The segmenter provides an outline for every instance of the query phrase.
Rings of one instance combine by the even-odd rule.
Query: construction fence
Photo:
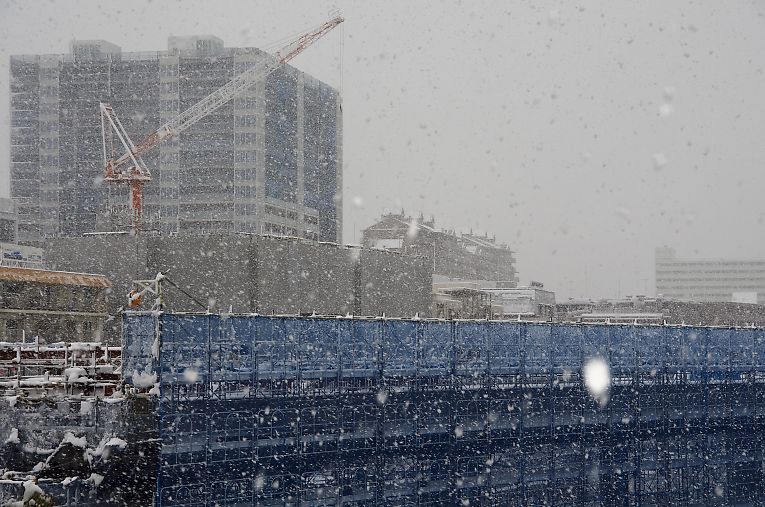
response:
[[[544,323],[128,313],[124,317],[123,373],[127,382],[145,388],[156,381],[157,433],[161,443],[155,503],[162,506],[251,505],[759,505],[765,501],[765,329],[668,326],[550,324]],[[595,394],[582,376],[589,361],[605,363],[605,391]]]

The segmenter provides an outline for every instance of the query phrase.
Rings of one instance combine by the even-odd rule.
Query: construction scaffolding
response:
[[[161,506],[256,505],[750,505],[763,503],[765,459],[765,329],[668,326],[548,324],[541,323],[129,313],[124,315],[123,373],[127,382],[146,388],[152,380],[157,393],[157,432],[161,443],[156,504]],[[581,374],[589,359],[607,363],[610,380],[603,396],[592,396]]]

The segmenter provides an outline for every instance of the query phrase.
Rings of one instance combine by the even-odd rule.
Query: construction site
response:
[[[53,397],[40,389],[40,372],[19,369],[51,352],[22,349],[4,355],[2,382],[15,410],[3,411],[4,427],[12,428],[3,455],[35,460],[28,453],[38,451],[37,486],[71,505],[108,505],[140,500],[139,504],[184,505],[757,505],[763,494],[765,398],[765,329],[536,323],[153,313],[124,314],[124,346],[119,352],[94,346],[76,356],[83,369],[80,386],[43,415],[35,408]],[[52,466],[72,444],[93,458],[63,472]],[[105,355],[117,365],[122,383],[100,370]],[[21,483],[3,482],[4,501],[20,493]],[[100,457],[111,440],[116,461]],[[73,381],[61,377],[58,389],[72,389]],[[24,470],[6,473],[6,478],[26,477]],[[91,397],[95,386],[107,390]],[[54,431],[38,432],[38,423]],[[125,484],[144,484],[137,491]]]
[[[608,323],[522,322],[521,314],[552,320],[556,299],[540,282],[518,289],[514,252],[493,237],[436,230],[434,223],[390,213],[365,231],[364,247],[342,245],[342,114],[337,91],[285,64],[344,21],[338,15],[270,53],[226,48],[218,37],[170,38],[168,52],[128,55],[106,41],[78,41],[67,58],[13,58],[14,199],[25,217],[18,224],[19,243],[44,247],[49,271],[4,267],[0,351],[0,443],[0,503],[23,506],[200,506],[673,505],[760,506],[765,495],[765,327]],[[442,276],[441,319],[432,319],[434,276]],[[128,93],[133,75],[155,90],[145,96]],[[44,293],[74,295],[65,305],[36,299]],[[74,183],[53,191],[41,187],[46,178]],[[481,315],[486,319],[460,319],[456,306]],[[454,279],[474,279],[476,288],[450,286]],[[502,316],[517,314],[517,321],[492,321],[495,306]],[[93,191],[93,166],[104,171]],[[48,125],[30,134],[25,122]],[[137,143],[131,138],[144,129],[150,133]],[[185,170],[198,162],[197,174]]]

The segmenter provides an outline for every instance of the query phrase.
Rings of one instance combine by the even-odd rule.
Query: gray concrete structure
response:
[[[46,238],[129,229],[127,187],[102,183],[103,163],[99,102],[110,102],[134,143],[268,56],[257,48],[228,48],[215,36],[170,37],[167,50],[143,53],[125,52],[107,41],[73,41],[69,54],[11,56],[11,195],[19,211],[19,243],[41,247]],[[337,90],[287,65],[143,157],[154,178],[144,188],[144,227],[168,233],[246,232],[294,236],[340,243],[342,228],[342,126],[341,99]]]
[[[431,311],[431,278],[430,261],[426,258],[383,251],[296,239],[242,234],[178,235],[169,237],[144,235],[137,237],[124,234],[109,234],[70,238],[55,238],[49,241],[46,250],[46,263],[56,269],[99,272],[107,276],[114,286],[108,300],[108,312],[114,314],[127,303],[127,295],[134,286],[133,280],[154,278],[159,270],[180,288],[164,285],[165,308],[174,311],[204,311],[208,306],[211,310],[271,314],[304,314],[385,316],[396,317],[429,316]],[[108,338],[117,339],[119,328],[119,318],[107,324]]]
[[[418,314],[422,317],[430,316],[432,303],[431,260],[425,257],[398,254],[374,249],[360,249],[358,256],[359,260],[358,264],[356,300],[353,313],[357,315],[370,316],[386,315],[392,317],[405,317],[410,318]]]

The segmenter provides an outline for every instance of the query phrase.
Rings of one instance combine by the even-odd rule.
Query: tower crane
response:
[[[104,164],[104,181],[111,183],[127,183],[130,188],[131,227],[134,234],[140,231],[143,202],[143,185],[151,179],[151,173],[141,157],[164,141],[182,132],[207,115],[269,75],[291,60],[320,38],[344,21],[344,17],[337,15],[316,28],[306,33],[284,46],[271,57],[264,60],[235,77],[229,82],[161,126],[136,145],[132,141],[110,104],[100,102],[100,109]],[[120,157],[114,158],[114,143],[112,133],[114,133],[125,151]]]

